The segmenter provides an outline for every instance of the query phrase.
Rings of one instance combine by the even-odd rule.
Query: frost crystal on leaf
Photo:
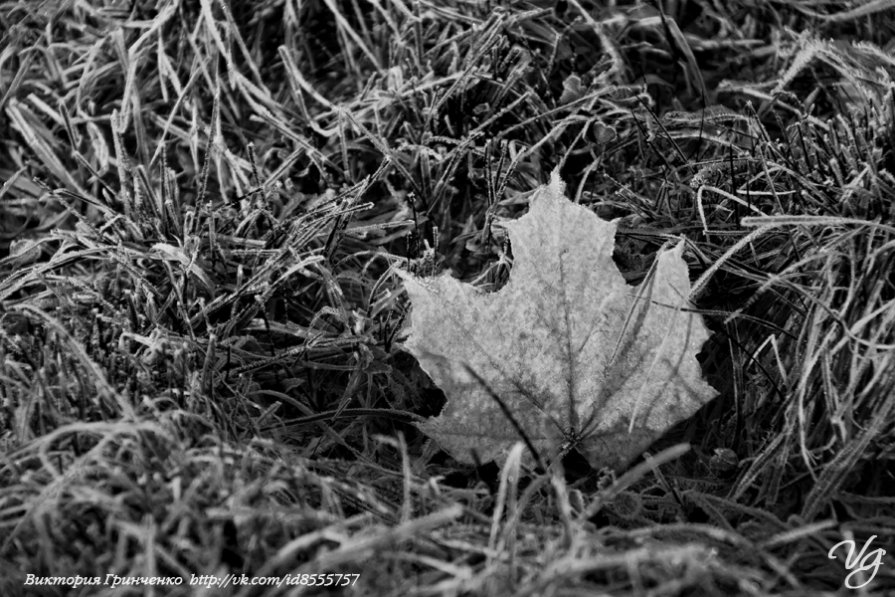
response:
[[[717,394],[703,379],[696,355],[709,335],[699,315],[687,311],[690,286],[687,267],[682,257],[683,243],[659,253],[650,275],[637,287],[628,286],[612,260],[616,225],[567,200],[557,171],[549,184],[535,191],[528,214],[507,225],[515,260],[507,285],[495,293],[486,293],[452,278],[449,273],[423,279],[399,270],[412,303],[411,330],[405,346],[445,394],[448,401],[441,414],[418,426],[458,461],[474,463],[473,450],[482,461],[501,460],[520,436],[488,389],[500,396],[540,454],[553,455],[570,442],[595,467],[623,468],[674,423],[688,417]],[[487,383],[487,387],[469,373],[469,368]]]

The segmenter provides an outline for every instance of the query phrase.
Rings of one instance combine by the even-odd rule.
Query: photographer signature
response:
[[[847,548],[847,554],[845,560],[845,568],[851,571],[844,580],[845,588],[856,589],[863,587],[872,581],[882,563],[882,558],[887,553],[885,549],[880,548],[867,552],[877,535],[871,535],[859,552],[855,554],[856,544],[853,538],[845,539],[834,545],[828,552],[828,559],[837,559],[836,551],[841,547]],[[865,579],[859,584],[855,584],[851,578],[858,574],[857,580]],[[868,576],[864,577],[864,573],[871,571]]]

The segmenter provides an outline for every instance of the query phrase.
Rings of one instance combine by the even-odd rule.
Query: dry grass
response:
[[[895,62],[891,3],[713,2],[622,3],[611,8],[586,2],[512,2],[500,7],[469,0],[270,0],[248,3],[157,1],[0,3],[0,446],[0,594],[72,595],[66,587],[27,587],[26,576],[141,576],[360,574],[348,595],[813,595],[841,593],[847,570],[826,553],[846,536],[895,548],[892,486],[895,464]],[[722,394],[628,471],[596,471],[570,457],[562,474],[528,471],[515,452],[504,466],[461,467],[431,446],[411,423],[438,412],[444,399],[402,347],[407,306],[393,264],[430,272],[445,269],[492,289],[506,280],[509,264],[501,221],[524,213],[527,194],[558,165],[575,199],[620,222],[618,264],[637,282],[668,235],[686,236],[697,301],[715,335],[705,351],[705,373]],[[199,594],[198,587],[103,586],[73,591],[85,595]],[[211,590],[226,595],[340,594],[343,589],[285,586]],[[895,561],[885,559],[867,592],[895,591]]]

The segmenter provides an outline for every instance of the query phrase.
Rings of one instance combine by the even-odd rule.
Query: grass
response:
[[[895,548],[892,484],[895,473],[895,65],[892,3],[758,1],[639,3],[320,0],[131,2],[0,3],[0,405],[0,594],[188,595],[191,575],[359,574],[353,587],[230,587],[201,594],[514,595],[812,595],[846,593],[844,554],[832,561],[827,552],[845,537]],[[639,280],[668,235],[685,236],[696,301],[714,335],[704,350],[704,371],[721,395],[625,471],[596,471],[570,457],[563,474],[539,474],[512,457],[505,465],[460,466],[427,441],[412,423],[439,413],[444,399],[402,347],[408,307],[393,265],[429,274],[446,269],[487,289],[503,284],[511,266],[501,221],[524,214],[527,195],[558,166],[574,199],[621,223],[617,261],[632,282]],[[26,576],[183,577],[184,586],[29,586]],[[865,594],[895,590],[895,561],[884,559]]]

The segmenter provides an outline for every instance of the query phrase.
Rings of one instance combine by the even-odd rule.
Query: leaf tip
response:
[[[565,193],[565,184],[560,176],[559,167],[557,166],[551,173],[550,177],[549,190],[554,197],[564,197]]]

